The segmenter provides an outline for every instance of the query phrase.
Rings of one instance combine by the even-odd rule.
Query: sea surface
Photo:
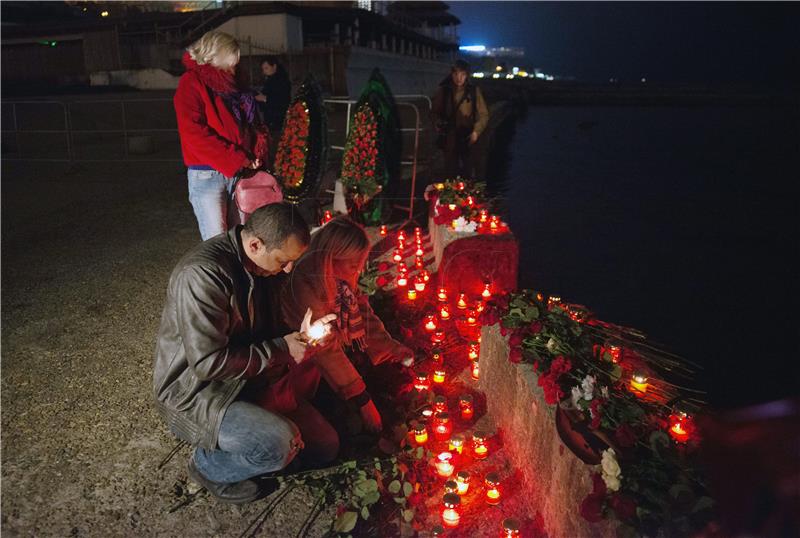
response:
[[[800,319],[798,259],[800,252],[800,114],[796,108],[755,106],[649,107],[610,107],[541,106],[528,108],[492,156],[490,188],[497,193],[520,243],[520,284],[590,307],[601,319],[641,329],[664,347],[701,365],[695,384],[708,391],[708,400],[715,408],[733,408],[800,394]]]

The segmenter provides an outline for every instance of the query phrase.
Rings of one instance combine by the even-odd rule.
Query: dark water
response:
[[[521,244],[520,277],[522,286],[536,288],[588,306],[602,319],[639,328],[668,349],[703,365],[697,384],[708,390],[710,403],[724,408],[800,394],[800,337],[797,258],[799,250],[800,117],[796,109],[756,107],[531,107],[517,124],[507,147],[495,154],[495,160],[509,161],[497,169],[508,219]]]

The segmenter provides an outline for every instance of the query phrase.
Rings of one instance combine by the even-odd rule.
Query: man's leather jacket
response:
[[[226,409],[235,399],[247,381],[256,377],[275,378],[291,359],[284,339],[276,334],[281,326],[278,321],[278,293],[272,292],[280,283],[279,277],[255,278],[244,268],[240,236],[241,225],[201,243],[183,257],[171,274],[156,347],[153,382],[157,409],[177,437],[194,445],[209,449],[216,449],[220,425]]]

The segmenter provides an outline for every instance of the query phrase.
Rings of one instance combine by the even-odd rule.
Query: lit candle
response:
[[[482,223],[486,223],[488,219],[488,211],[485,209],[481,209],[480,212],[479,222]]]
[[[448,204],[448,207],[450,211],[454,211],[456,208],[457,207],[456,204]]]
[[[440,309],[440,316],[443,321],[450,319],[450,310],[448,306],[446,305],[442,305]]]
[[[473,403],[473,399],[472,395],[468,394],[462,394],[459,399],[459,405],[461,412],[461,418],[465,420],[469,420],[473,417],[474,411]]]
[[[424,291],[424,290],[426,286],[425,282],[422,277],[418,275],[415,280],[414,285],[415,289],[420,292]]]
[[[380,226],[380,232],[379,232],[381,236],[386,236],[388,232],[387,231],[387,227],[385,224]]]
[[[474,205],[474,198],[470,195],[469,194],[466,200],[467,205],[471,207]]]
[[[454,480],[450,479],[450,480],[445,481],[444,486],[445,493],[458,493],[458,483]]]
[[[481,294],[482,298],[486,300],[487,300],[491,298],[492,294],[490,289],[491,285],[488,281],[486,284],[485,282],[484,288]]]
[[[618,364],[621,357],[621,350],[620,346],[616,345],[609,345],[608,350],[610,356],[614,364]]]
[[[456,475],[456,480],[458,487],[457,494],[461,495],[465,494],[469,488],[470,474],[466,471],[459,471]]]
[[[477,360],[479,356],[479,344],[473,341],[469,343],[468,350],[468,356],[469,360]]]
[[[420,272],[420,274],[424,282],[427,283],[430,279],[430,274],[428,270],[424,269]]]
[[[443,502],[442,519],[443,523],[446,527],[453,528],[458,526],[460,519],[459,506],[460,508],[460,497],[454,493],[446,493],[443,497]]]
[[[648,383],[648,379],[644,373],[639,371],[635,371],[631,377],[630,386],[633,392],[638,395],[643,394],[647,391]]]
[[[449,450],[454,451],[460,454],[463,452],[463,448],[465,440],[464,436],[460,434],[456,434],[451,437],[449,441]]]
[[[433,348],[431,352],[431,357],[433,361],[437,363],[443,361],[443,355],[442,351],[438,348]]]
[[[493,231],[497,231],[499,227],[499,217],[495,215],[492,215],[490,219],[490,229]]]
[[[427,443],[428,439],[427,427],[423,424],[418,424],[414,429],[414,439],[417,444],[420,445]]]
[[[437,298],[439,302],[446,302],[447,300],[447,295],[446,288],[442,287],[440,287],[437,294]]]
[[[458,309],[466,309],[467,307],[467,303],[466,296],[464,293],[460,293],[458,297],[457,305]]]
[[[474,310],[470,310],[467,314],[466,321],[468,326],[473,327],[477,325],[477,314]]]
[[[478,432],[473,433],[473,456],[477,459],[484,459],[488,454],[488,448],[486,444],[486,434],[480,431],[476,431]]]
[[[433,413],[433,409],[428,406],[424,406],[420,412],[420,416],[421,416],[423,420],[427,422],[432,417]]]
[[[677,409],[670,417],[670,423],[669,434],[676,442],[681,443],[687,442],[690,436],[687,426],[691,420],[691,418],[687,413]]]
[[[434,370],[433,378],[433,382],[436,383],[440,384],[444,383],[446,375],[446,374],[445,370],[441,368],[438,368]]]
[[[408,300],[412,301],[416,300],[417,296],[417,294],[416,289],[412,288],[408,288],[407,295]]]
[[[405,241],[406,238],[405,233],[403,230],[400,230],[397,237],[399,241]]]
[[[518,519],[512,518],[507,518],[502,521],[503,536],[501,537],[506,538],[511,538],[521,536],[520,531],[521,525]]]
[[[393,261],[398,262],[402,261],[403,257],[402,256],[401,250],[399,248],[394,250],[393,257]]]
[[[417,236],[421,236],[421,228],[419,227],[415,227],[414,232],[416,237]]]
[[[427,372],[416,372],[415,377],[414,388],[419,391],[428,390],[430,389],[430,385],[429,376]]]
[[[436,317],[434,314],[430,314],[425,316],[425,329],[430,332],[431,332],[435,331],[437,327],[436,322]]]
[[[471,376],[473,380],[479,380],[480,372],[479,362],[478,360],[474,360],[471,364]]]
[[[452,462],[452,454],[449,452],[441,452],[438,456],[435,464],[437,471],[438,475],[444,477],[449,477],[453,474],[454,470],[454,466]]]
[[[551,307],[555,305],[561,303],[561,297],[559,296],[549,296],[548,299],[547,304],[548,302],[548,308],[553,308]]]
[[[450,421],[449,414],[446,412],[434,413],[434,437],[439,441],[443,441],[448,440],[452,432],[452,425]]]
[[[405,273],[400,273],[397,277],[397,287],[400,288],[404,288],[409,285],[408,284],[408,275]]]
[[[494,472],[486,474],[485,480],[486,492],[485,496],[487,504],[492,505],[496,505],[500,503],[501,493],[499,488],[500,482],[498,474]]]
[[[323,221],[324,223],[328,223],[333,218],[330,210],[325,210],[324,215],[324,219]]]
[[[415,267],[418,269],[422,269],[424,266],[424,261],[422,257],[420,256],[416,256],[415,259]]]
[[[420,257],[424,255],[424,251],[420,245],[418,245],[415,251],[415,256],[416,256]]]
[[[431,342],[435,344],[441,344],[445,339],[445,334],[443,330],[441,329],[436,329],[431,336]]]
[[[408,271],[406,264],[402,261],[400,261],[397,265],[397,269],[398,273],[407,273]]]
[[[437,395],[434,399],[433,404],[433,412],[443,412],[447,411],[447,400],[445,396],[441,395]]]
[[[330,333],[330,327],[327,323],[323,323],[315,322],[309,328],[306,334],[309,341],[309,345],[315,345],[326,336]]]
[[[403,239],[402,238],[398,238],[397,243],[397,248],[401,250],[403,250],[405,247],[405,243]]]

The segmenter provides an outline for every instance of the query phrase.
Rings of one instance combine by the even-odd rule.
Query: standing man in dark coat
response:
[[[156,346],[153,383],[157,410],[175,435],[195,447],[188,466],[189,476],[222,502],[243,503],[257,499],[264,493],[253,477],[284,468],[304,446],[317,456],[333,459],[338,449],[338,437],[335,432],[318,428],[318,424],[327,424],[312,406],[305,406],[292,416],[270,412],[254,403],[264,388],[306,358],[308,340],[305,333],[282,330],[278,300],[279,274],[288,272],[307,248],[310,238],[308,226],[292,204],[278,203],[258,208],[243,226],[239,225],[196,246],[185,255],[174,269],[170,278]],[[326,315],[319,322],[326,325],[332,319]]]
[[[264,121],[268,127],[273,142],[270,147],[271,163],[274,157],[280,137],[284,118],[291,99],[291,84],[287,73],[283,66],[279,64],[276,56],[267,56],[262,60],[261,68],[264,79],[264,83],[260,93],[254,97],[258,103]]]
[[[445,161],[445,174],[449,177],[461,176],[467,178],[474,177],[474,159],[470,154],[470,150],[486,127],[489,119],[489,113],[480,89],[469,82],[470,70],[469,64],[462,60],[457,60],[452,67],[450,76],[441,82],[432,104],[432,115],[438,135],[437,145],[443,150]]]

